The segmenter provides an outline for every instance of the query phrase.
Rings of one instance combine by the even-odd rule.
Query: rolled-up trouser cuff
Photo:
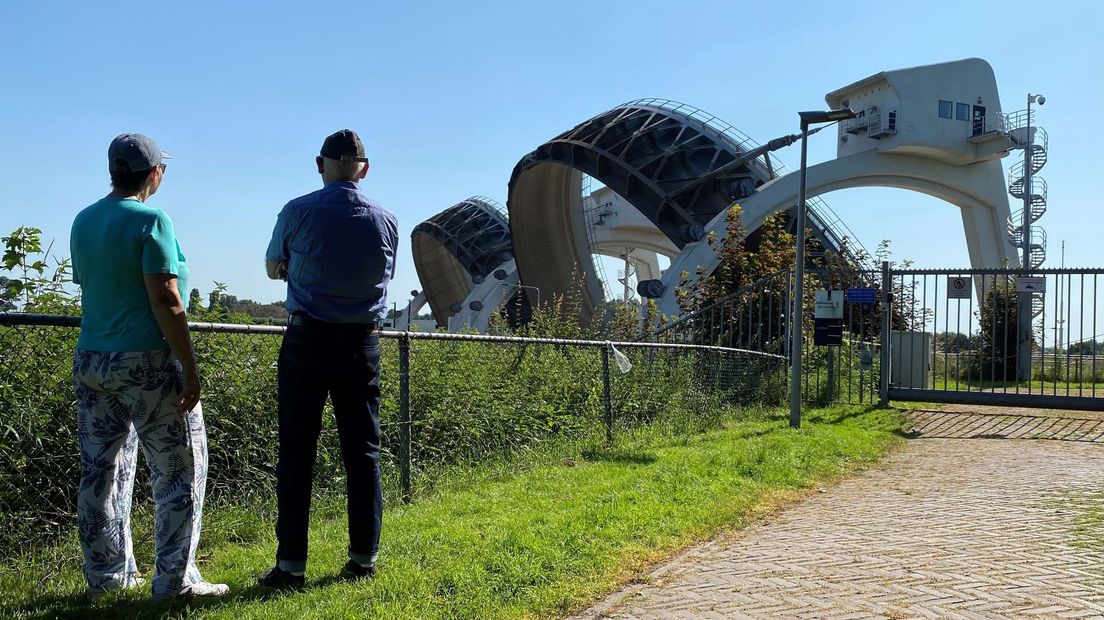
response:
[[[363,554],[357,554],[350,552],[349,557],[352,561],[363,566],[373,566],[377,563],[378,553],[374,553],[369,555]]]
[[[291,561],[278,559],[276,564],[278,568],[286,572],[297,574],[305,573],[307,562],[306,560],[300,561]]]

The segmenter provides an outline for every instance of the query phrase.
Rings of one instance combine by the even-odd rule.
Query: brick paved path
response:
[[[878,468],[811,497],[762,524],[729,538],[695,547],[653,573],[643,584],[627,587],[576,618],[652,619],[657,618],[988,618],[1025,617],[1062,618],[1104,617],[1104,550],[1077,545],[1076,521],[1087,506],[1104,504],[1104,443],[1081,437],[1096,421],[1070,429],[1065,421],[1051,424],[1082,441],[955,439],[929,438],[914,440]],[[957,421],[963,436],[976,436],[963,425],[977,426],[983,436],[1014,434],[1014,427],[995,433],[981,431],[996,422],[973,415]],[[917,425],[925,437],[956,434],[954,423],[937,430],[937,422],[917,413]],[[1048,436],[1037,428],[1029,436]],[[1035,425],[1037,421],[1021,420],[1021,425]]]

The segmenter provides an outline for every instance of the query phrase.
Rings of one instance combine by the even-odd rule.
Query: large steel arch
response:
[[[439,326],[447,328],[449,319],[464,302],[475,286],[505,262],[512,261],[512,246],[509,226],[501,205],[486,197],[473,196],[435,215],[414,228],[411,238],[413,259],[426,302],[430,305],[434,318]]]
[[[725,122],[696,108],[667,100],[651,99],[629,102],[599,115],[550,140],[527,155],[515,166],[509,185],[508,207],[517,263],[522,283],[541,289],[545,301],[556,295],[574,294],[581,298],[580,321],[588,324],[603,293],[591,256],[595,252],[588,238],[580,188],[583,173],[594,178],[631,203],[680,249],[704,238],[706,226],[734,202],[755,194],[756,188],[776,177],[776,163],[768,152],[794,142],[794,136],[777,139],[762,147]],[[813,204],[813,224],[830,247],[839,247],[839,234],[832,231],[822,207]]]

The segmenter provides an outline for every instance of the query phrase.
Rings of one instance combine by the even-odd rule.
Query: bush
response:
[[[527,343],[523,344],[414,340],[410,346],[412,458],[416,489],[425,490],[445,467],[511,458],[556,441],[605,435],[601,347]],[[12,517],[0,536],[0,554],[9,554],[19,545],[48,538],[72,523],[79,468],[70,365],[78,331],[71,327],[0,327],[0,435],[0,510]],[[194,332],[193,337],[204,382],[203,403],[209,438],[209,496],[212,504],[245,502],[249,496],[272,496],[278,437],[276,409],[276,364],[280,342],[279,334]],[[632,370],[622,375],[611,360],[612,412],[618,432],[656,423],[671,424],[691,432],[710,427],[726,404],[778,398],[785,374],[780,363],[752,355],[672,349],[631,349]],[[389,496],[396,497],[399,433],[397,342],[386,338],[381,346],[383,466]],[[326,417],[315,474],[317,492],[343,491],[344,476],[332,415]],[[136,498],[146,497],[148,485],[139,479]]]

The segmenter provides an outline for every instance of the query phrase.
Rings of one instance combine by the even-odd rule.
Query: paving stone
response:
[[[1077,544],[1076,519],[1089,506],[1100,507],[1104,479],[1104,415],[1007,411],[982,410],[957,412],[918,412],[910,414],[920,435],[879,466],[801,502],[767,522],[693,548],[658,570],[646,583],[621,590],[573,619],[826,618],[836,620],[859,618],[1104,618],[1104,552]],[[1004,436],[1024,439],[979,439]]]

